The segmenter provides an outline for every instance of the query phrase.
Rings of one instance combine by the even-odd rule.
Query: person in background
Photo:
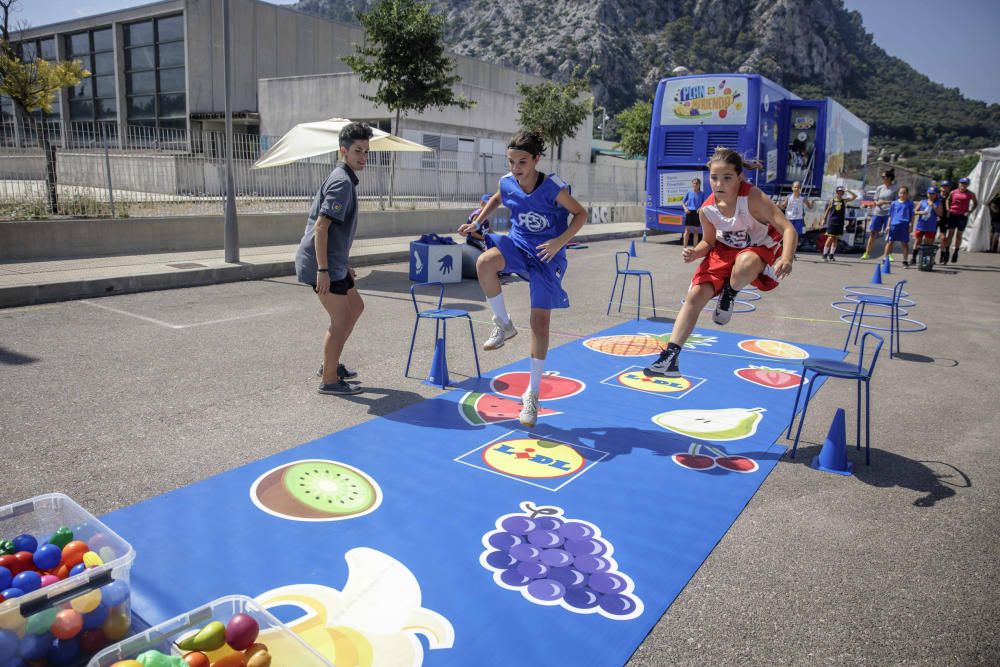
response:
[[[487,249],[484,233],[489,232],[490,222],[487,218],[482,223],[477,231],[472,231],[467,235],[466,242],[467,244],[476,248],[481,252],[485,252]],[[484,194],[481,198],[481,205],[470,214],[467,219],[467,223],[472,223],[482,210],[483,207],[490,201],[491,194]]]
[[[919,246],[933,245],[938,220],[942,211],[942,204],[938,198],[939,192],[938,188],[932,187],[927,189],[927,199],[920,202],[915,211],[916,219],[914,235],[914,245],[912,251],[911,262],[915,264],[917,260]]]
[[[1000,191],[992,199],[989,204],[989,208],[991,223],[991,231],[989,251],[995,253],[1000,251],[1000,246],[997,245],[1000,240]]]
[[[914,205],[909,194],[909,188],[904,185],[898,189],[898,199],[890,204],[890,219],[884,256],[889,258],[895,243],[900,243],[902,247],[903,266],[908,268],[908,245],[914,218]]]
[[[844,186],[837,186],[833,198],[828,203],[823,215],[826,235],[826,239],[822,253],[824,261],[836,261],[835,254],[840,238],[844,233],[846,218],[846,209],[848,203],[855,200],[858,196],[852,191],[846,190]],[[845,198],[847,194],[850,198]]]
[[[947,249],[946,240],[950,241],[948,218],[949,214],[947,202],[951,192],[953,185],[949,180],[943,180],[939,187],[939,200],[941,203],[942,212],[937,224],[938,230],[938,241],[940,248],[940,254],[939,263],[945,266],[948,262],[949,256]]]
[[[962,240],[969,218],[977,207],[978,203],[977,197],[969,188],[970,180],[964,177],[959,179],[959,188],[951,191],[945,204],[948,210],[948,224],[949,234],[942,246],[942,253],[946,252],[949,244],[952,249],[950,260],[953,264],[957,262],[958,254]]]
[[[802,185],[800,181],[795,181],[792,185],[792,192],[786,196],[780,205],[786,216],[795,229],[799,236],[800,242],[805,232],[804,223],[804,212],[806,208],[812,209],[814,205],[814,201],[801,195]]]
[[[889,169],[881,173],[882,183],[876,190],[874,203],[868,205],[872,209],[872,217],[865,251],[860,259],[865,260],[870,258],[875,240],[884,231],[889,219],[889,209],[892,203],[897,197],[897,190],[894,184],[895,177],[894,169]]]
[[[688,239],[690,233],[692,240],[692,247],[699,242],[700,222],[698,211],[706,199],[706,195],[701,188],[701,180],[696,178],[691,181],[692,189],[686,192],[682,200],[682,206],[685,212],[684,227],[682,238],[682,249],[688,247]]]

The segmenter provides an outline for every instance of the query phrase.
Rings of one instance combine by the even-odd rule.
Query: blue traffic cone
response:
[[[881,265],[877,263],[875,267],[871,281],[871,284],[877,285],[881,285],[883,283],[882,278]]]
[[[891,265],[889,255],[886,255],[883,264],[884,264],[883,269],[883,274],[891,274]]]
[[[447,365],[446,357],[445,342],[443,338],[438,338],[436,341],[434,354],[430,372],[427,379],[424,384],[439,386],[443,389],[450,384],[450,380]]]
[[[636,257],[636,254],[635,243],[633,239],[630,243],[629,252],[628,250],[629,257]]]
[[[814,469],[848,476],[852,474],[853,464],[847,460],[845,422],[845,412],[843,408],[838,408],[820,453],[812,459],[810,466]]]

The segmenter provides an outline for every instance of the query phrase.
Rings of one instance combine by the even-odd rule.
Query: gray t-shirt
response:
[[[875,206],[874,211],[874,215],[881,216],[888,216],[891,204],[897,197],[897,189],[895,185],[888,186],[883,184],[877,187],[875,197],[876,202],[886,201],[889,203],[880,203]]]
[[[316,259],[314,240],[316,220],[321,214],[333,221],[328,230],[327,245],[327,258],[331,281],[341,280],[347,276],[349,254],[357,226],[357,198],[355,189],[357,178],[353,171],[342,162],[338,162],[314,197],[304,234],[297,250],[295,260],[297,277],[300,282],[315,284],[318,265]]]

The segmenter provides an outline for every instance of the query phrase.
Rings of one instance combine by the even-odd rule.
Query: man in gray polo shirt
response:
[[[342,128],[339,135],[339,161],[314,197],[304,234],[296,253],[295,262],[298,280],[312,286],[330,319],[330,325],[324,335],[320,394],[347,395],[360,393],[363,389],[345,381],[358,376],[339,361],[347,340],[364,309],[364,303],[354,284],[355,271],[348,264],[350,249],[355,235],[358,211],[356,189],[358,181],[356,173],[364,169],[368,161],[369,143],[374,131],[365,123],[350,123]]]

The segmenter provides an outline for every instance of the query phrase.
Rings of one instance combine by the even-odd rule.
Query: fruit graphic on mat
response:
[[[747,352],[773,358],[794,359],[805,359],[809,357],[809,353],[799,347],[792,344],[780,341],[764,339],[747,339],[739,342],[738,347]]]
[[[736,440],[754,435],[766,409],[758,407],[754,408],[731,408],[711,410],[675,410],[662,413],[651,418],[657,425],[676,433],[696,438],[719,441]]]
[[[629,620],[640,615],[643,609],[642,601],[633,593],[634,585],[631,579],[619,570],[613,555],[614,548],[595,525],[582,520],[564,517],[563,508],[535,506],[529,502],[521,502],[522,512],[503,515],[496,520],[494,529],[483,536],[482,543],[485,548],[480,557],[481,566],[493,573],[494,583],[507,590],[518,591],[526,601],[545,606],[560,606],[566,610],[581,614],[596,613],[613,620]]]
[[[638,356],[645,356],[659,354],[666,346],[669,340],[669,334],[652,334],[640,333],[638,334],[604,336],[587,339],[582,343],[587,347],[595,351],[610,355],[631,357]]]
[[[779,389],[788,389],[797,387],[801,380],[801,375],[795,371],[791,370],[762,366],[748,365],[750,366],[734,370],[734,374],[739,378],[764,387]]]
[[[520,401],[492,394],[476,392],[467,392],[458,403],[459,413],[469,425],[479,425],[513,420],[517,420],[522,407]],[[538,413],[539,417],[561,414],[559,412],[548,408],[540,407]]]
[[[734,456],[725,456],[716,458],[715,463],[719,466],[728,470],[745,473],[755,472],[760,467],[755,461],[747,457],[732,455]]]
[[[579,393],[585,389],[585,383],[576,379],[559,375],[557,371],[550,371],[543,374],[539,390],[539,401],[554,400],[568,397]],[[498,394],[509,397],[520,399],[529,386],[530,373],[521,371],[503,373],[497,376],[491,381],[491,389]]]
[[[290,463],[268,471],[254,482],[250,491],[251,498],[258,507],[273,515],[292,520],[321,521],[344,519],[366,514],[377,508],[381,501],[381,490],[371,478],[360,470],[339,462],[327,460],[304,460]]]
[[[284,622],[288,627],[337,667],[420,667],[424,661],[424,643],[432,650],[452,648],[455,639],[454,628],[446,618],[422,605],[422,595],[419,583],[406,566],[384,553],[368,548],[353,548],[344,555],[349,567],[347,581],[342,590],[315,584],[295,584],[272,590],[255,598],[263,607],[294,606],[306,611],[304,616]],[[281,637],[269,637],[266,642],[277,666],[286,664],[277,660],[277,656],[295,654],[294,646],[283,646]]]
[[[710,468],[714,466],[716,461],[713,457],[705,455],[688,453],[673,454],[672,458],[677,464],[683,467],[696,470],[702,470]]]

